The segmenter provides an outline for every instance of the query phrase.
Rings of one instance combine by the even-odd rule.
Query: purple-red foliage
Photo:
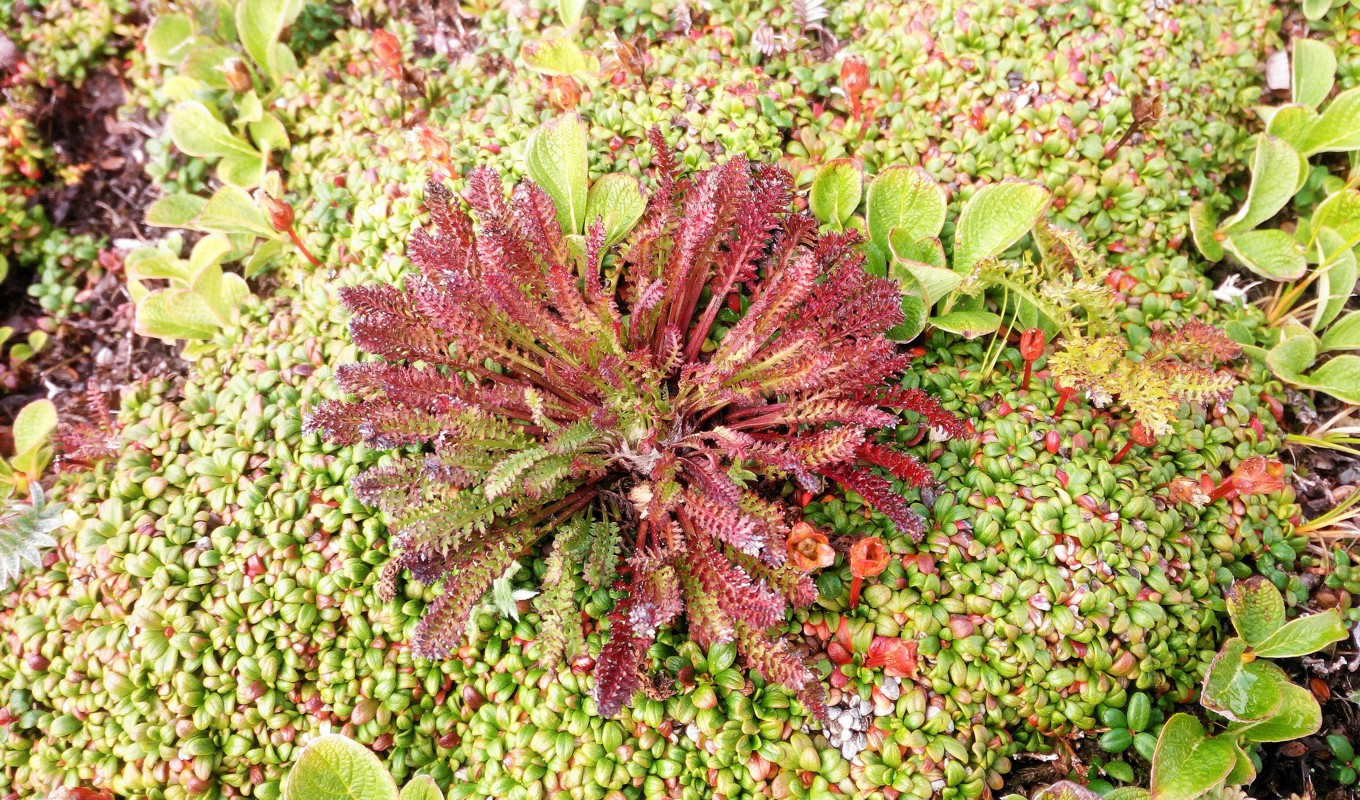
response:
[[[416,629],[415,653],[443,658],[456,646],[479,595],[511,562],[551,531],[572,530],[553,555],[554,604],[571,598],[571,587],[614,571],[621,547],[627,592],[609,617],[610,637],[595,664],[596,696],[601,714],[614,715],[640,685],[644,657],[658,629],[685,613],[691,636],[705,646],[733,639],[764,678],[793,687],[813,710],[820,708],[820,683],[795,652],[765,634],[792,606],[812,603],[817,593],[809,576],[786,563],[790,509],[752,478],[790,478],[818,491],[827,477],[854,491],[918,539],[923,524],[884,473],[913,487],[929,484],[932,474],[914,458],[873,442],[875,429],[894,426],[899,410],[913,411],[947,434],[967,430],[924,392],[887,386],[910,360],[883,333],[903,321],[897,285],[865,272],[856,235],[819,234],[812,218],[794,210],[791,177],[782,170],[737,158],[682,180],[673,154],[654,131],[657,188],[639,225],[621,246],[606,251],[603,221],[594,221],[579,248],[563,237],[549,196],[531,182],[518,185],[508,201],[499,177],[483,168],[467,178],[468,216],[440,184],[428,185],[426,199],[434,230],[413,235],[407,253],[419,271],[402,286],[342,288],[355,343],[382,360],[341,368],[339,380],[354,400],[323,405],[307,423],[336,442],[390,449],[420,443],[424,450],[368,472],[355,481],[358,496],[389,513],[395,554],[384,576],[388,589],[402,569],[446,589]],[[715,325],[730,293],[745,296],[748,310],[720,335]],[[545,609],[545,625],[580,625],[575,609]]]

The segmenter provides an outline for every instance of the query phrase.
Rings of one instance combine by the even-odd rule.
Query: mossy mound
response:
[[[1188,412],[1169,441],[1111,465],[1126,421],[1074,404],[1057,420],[1049,381],[1019,393],[1013,349],[985,376],[981,346],[933,338],[906,381],[928,386],[978,427],[977,441],[918,447],[940,474],[930,534],[919,547],[893,535],[896,558],[856,611],[845,610],[844,563],[822,575],[823,605],[789,622],[835,689],[835,706],[864,725],[862,749],[834,746],[783,689],[748,678],[728,647],[701,654],[680,632],[665,633],[652,654],[671,697],[643,698],[612,722],[593,714],[586,660],[550,670],[536,666],[536,617],[478,613],[479,634],[449,662],[413,661],[405,644],[431,593],[410,582],[393,603],[379,603],[375,587],[387,555],[383,523],[349,496],[348,480],[380,456],[361,447],[338,449],[301,434],[302,416],[333,391],[333,367],[356,359],[333,290],[340,284],[401,279],[405,236],[420,223],[418,192],[430,169],[409,128],[422,120],[448,140],[455,172],[488,162],[516,174],[524,139],[548,116],[540,78],[510,64],[519,44],[549,21],[535,8],[521,18],[490,13],[473,53],[418,61],[426,90],[404,97],[372,67],[370,34],[342,29],[279,93],[278,108],[296,143],[283,165],[301,231],[329,269],[309,274],[299,257],[282,259],[272,296],[253,300],[177,382],[139,385],[121,394],[122,454],[62,483],[70,529],[50,558],[10,594],[0,615],[0,699],[10,720],[1,747],[0,792],[26,796],[59,784],[101,787],[130,798],[273,797],[299,745],[323,728],[339,729],[380,751],[399,780],[426,771],[458,797],[800,797],[979,796],[998,787],[1010,755],[1095,726],[1101,708],[1122,706],[1132,685],[1178,700],[1196,683],[1218,636],[1218,594],[1226,578],[1259,567],[1285,586],[1297,551],[1289,495],[1197,508],[1167,501],[1163,487],[1174,476],[1222,478],[1240,458],[1278,448],[1281,434],[1258,395],[1280,390],[1253,373],[1221,408]],[[1076,5],[1062,15],[981,2],[899,37],[908,11],[851,2],[835,9],[830,29],[877,65],[867,100],[881,112],[875,125],[858,132],[832,89],[839,66],[803,49],[763,64],[749,46],[757,8],[733,4],[687,32],[649,6],[605,4],[597,26],[656,34],[648,83],[603,80],[584,94],[579,110],[593,125],[593,170],[642,172],[651,159],[643,132],[659,124],[693,167],[735,152],[809,169],[823,158],[850,153],[875,166],[919,162],[965,196],[972,182],[1008,174],[1044,180],[1067,202],[1061,213],[1130,264],[1122,317],[1134,348],[1167,324],[1216,313],[1197,267],[1176,255],[1190,199],[1209,192],[1236,162],[1247,136],[1259,42],[1272,29],[1267,3],[1194,4],[1148,13],[1143,2]],[[1155,85],[1167,105],[1159,128],[1107,157],[1096,151],[1129,124],[1128,98]],[[874,635],[918,641],[917,675],[895,683],[862,663]],[[851,495],[809,504],[808,516],[845,535],[886,528]],[[203,188],[203,165],[160,149],[155,171],[166,190]],[[845,619],[852,657],[835,678],[826,647]],[[613,604],[603,591],[580,600],[595,621]],[[544,566],[531,556],[514,581],[529,589]],[[137,86],[154,93],[155,79],[143,64]],[[136,102],[159,111],[166,99],[142,94]]]

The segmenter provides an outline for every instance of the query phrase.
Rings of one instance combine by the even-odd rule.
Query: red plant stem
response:
[[[850,609],[855,609],[858,605],[863,578],[855,574],[852,578],[849,600],[849,605]]]
[[[1125,456],[1130,450],[1134,444],[1133,440],[1130,438],[1111,460],[1111,463],[1120,463]]]
[[[1061,415],[1069,398],[1073,396],[1076,392],[1063,388],[1065,389],[1060,389],[1060,398],[1054,409],[1054,416],[1058,416]]]
[[[314,268],[319,268],[322,264],[315,258],[302,241],[293,227],[289,227],[288,233],[293,242]]]
[[[1022,391],[1028,391],[1030,383],[1033,363],[1034,361],[1026,359],[1024,373],[1022,384]]]
[[[1225,480],[1210,493],[1209,496],[1211,502],[1222,498],[1235,488],[1233,479],[1230,477]]]

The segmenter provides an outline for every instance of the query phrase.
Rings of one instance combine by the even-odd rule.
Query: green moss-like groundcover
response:
[[[489,162],[516,174],[524,138],[548,116],[539,77],[511,65],[521,41],[552,20],[536,9],[486,14],[476,53],[415,63],[427,80],[426,98],[401,98],[374,70],[368,33],[343,29],[278,95],[295,147],[282,166],[302,231],[328,268],[314,272],[290,255],[267,299],[255,299],[180,381],[140,383],[121,394],[122,454],[61,483],[70,527],[44,569],[29,573],[0,610],[0,701],[11,719],[0,742],[0,795],[31,797],[58,785],[106,788],[121,798],[274,797],[298,747],[322,729],[340,730],[379,751],[399,780],[428,772],[455,797],[976,797],[1000,787],[1012,756],[1098,726],[1099,715],[1144,688],[1167,704],[1190,696],[1220,636],[1220,591],[1230,578],[1261,570],[1285,588],[1301,542],[1288,522],[1298,512],[1289,492],[1197,508],[1169,500],[1163,486],[1175,476],[1223,478],[1244,456],[1277,451],[1282,435],[1260,396],[1281,390],[1249,367],[1230,400],[1208,410],[1186,409],[1169,444],[1111,464],[1126,423],[1077,403],[1056,420],[1050,380],[1018,390],[1019,354],[1008,348],[993,373],[981,374],[982,345],[936,335],[903,380],[928,387],[980,432],[974,441],[916,445],[939,476],[927,538],[915,546],[852,495],[820,498],[805,508],[809,519],[840,534],[884,533],[897,558],[847,613],[844,559],[819,577],[823,601],[787,623],[826,675],[839,731],[833,745],[784,690],[748,677],[727,647],[702,654],[679,633],[664,634],[650,654],[676,694],[642,699],[612,722],[594,715],[587,660],[551,669],[536,665],[536,615],[477,614],[478,635],[448,662],[413,661],[405,644],[431,593],[409,582],[390,604],[377,600],[376,580],[387,555],[383,523],[349,496],[348,480],[380,456],[361,447],[337,449],[301,432],[303,415],[333,391],[333,368],[357,358],[333,294],[338,285],[400,279],[427,166],[409,130],[421,118],[450,141],[457,170]],[[588,35],[598,45],[608,29],[654,37],[650,83],[600,81],[578,107],[592,126],[593,170],[643,173],[651,155],[642,132],[660,124],[692,167],[731,153],[785,162],[804,183],[821,160],[851,154],[870,166],[920,162],[963,200],[975,182],[1011,175],[1043,181],[1059,196],[1058,211],[1124,267],[1122,321],[1136,349],[1157,329],[1194,317],[1223,321],[1197,265],[1183,257],[1187,206],[1198,196],[1228,206],[1216,188],[1241,160],[1272,10],[1264,0],[1186,3],[1161,11],[1140,0],[1018,7],[995,0],[967,2],[945,17],[928,5],[855,1],[835,7],[826,27],[871,65],[867,130],[853,124],[835,87],[839,61],[819,61],[811,47],[764,59],[749,44],[759,23],[792,24],[772,3],[719,5],[687,30],[665,6],[605,3]],[[918,673],[898,681],[856,665],[875,634],[918,642]],[[1146,138],[1105,157],[1101,149],[1128,125],[1132,95],[1160,93],[1165,116]],[[157,170],[166,186],[202,189],[203,167],[172,160]],[[843,622],[858,655],[835,678],[824,648]],[[159,111],[156,75],[140,63],[134,103]],[[543,561],[526,556],[515,585],[532,589]],[[604,591],[580,601],[600,621],[613,599]],[[409,42],[414,30],[398,20],[387,24]]]

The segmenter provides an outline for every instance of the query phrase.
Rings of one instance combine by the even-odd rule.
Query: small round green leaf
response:
[[[1248,645],[1254,645],[1265,640],[1277,631],[1284,623],[1286,614],[1283,598],[1278,589],[1265,577],[1257,575],[1241,581],[1234,582],[1225,593],[1225,601],[1229,615],[1238,634]]]
[[[420,775],[410,780],[400,792],[399,800],[444,800],[443,794],[434,779],[427,775]]]
[[[1306,273],[1308,265],[1302,245],[1285,231],[1273,229],[1247,230],[1228,234],[1223,242],[1225,249],[1234,255],[1238,261],[1255,273],[1271,280],[1282,281],[1291,281],[1299,279]]]
[[[889,236],[894,229],[901,229],[910,240],[937,237],[944,224],[947,208],[945,189],[922,168],[898,165],[880,172],[870,184],[866,201],[866,217],[871,241],[885,253],[890,252]]]
[[[1010,179],[998,183],[982,187],[966,203],[956,224],[953,269],[966,274],[976,263],[999,255],[1020,240],[1036,224],[1051,202],[1051,192],[1040,183]]]
[[[45,445],[57,424],[57,412],[53,401],[41,399],[29,403],[23,407],[15,417],[12,428],[15,456],[25,455]]]
[[[1290,683],[1280,685],[1281,703],[1276,713],[1260,721],[1231,723],[1228,728],[1229,733],[1240,736],[1248,741],[1263,742],[1279,742],[1292,740],[1313,734],[1321,727],[1321,710],[1317,701],[1307,689]]]

